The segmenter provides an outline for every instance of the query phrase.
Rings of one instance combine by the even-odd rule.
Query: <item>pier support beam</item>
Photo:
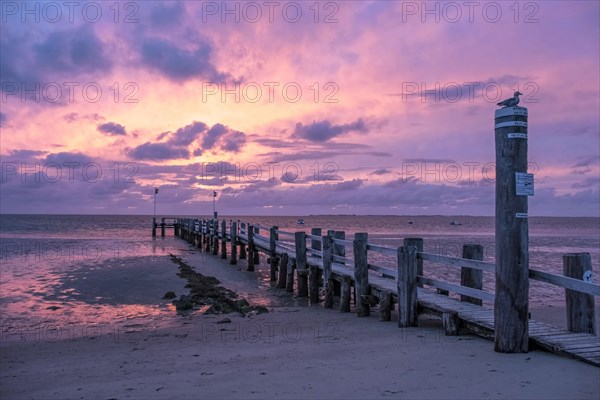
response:
[[[494,349],[498,352],[510,353],[527,352],[529,339],[528,324],[529,273],[528,234],[528,202],[527,195],[517,194],[517,174],[521,175],[527,172],[527,109],[522,107],[507,107],[495,111],[496,184],[495,237],[496,242],[495,249],[496,264],[495,273],[496,278],[494,316]]]
[[[574,332],[596,334],[595,323],[595,309],[594,296],[589,294],[582,293],[566,288],[565,293],[566,298],[567,326],[569,331]],[[591,280],[592,266],[591,261],[591,257],[589,253],[568,253],[563,255],[563,267],[564,275],[571,278],[582,280]]]

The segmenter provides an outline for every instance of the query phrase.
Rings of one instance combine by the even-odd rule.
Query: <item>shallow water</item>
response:
[[[173,231],[168,229],[166,238],[151,239],[151,216],[43,216],[3,215],[0,222],[0,322],[3,340],[21,340],[28,337],[94,334],[107,331],[132,330],[137,326],[162,325],[177,317],[173,306],[161,296],[170,289],[179,294],[186,293],[184,280],[176,276],[177,266],[169,260],[168,254],[188,256],[195,260],[198,272],[202,272],[198,257],[204,257],[183,241],[173,238]],[[461,257],[463,243],[482,243],[486,260],[494,261],[494,219],[486,217],[305,216],[303,225],[296,224],[297,217],[231,217],[265,226],[277,225],[280,229],[291,232],[299,230],[310,232],[312,226],[345,231],[349,240],[355,232],[369,232],[369,242],[392,247],[400,246],[404,237],[424,237],[426,252]],[[530,267],[562,275],[562,254],[569,252],[588,252],[592,255],[593,274],[597,277],[600,255],[600,218],[530,218]],[[220,277],[224,285],[229,284],[254,304],[269,305],[290,302],[289,295],[270,288],[265,268],[260,268],[264,275],[242,279],[256,279],[252,282],[235,282],[232,275]],[[548,284],[532,282],[530,289],[530,307],[564,304],[564,290]],[[425,275],[458,283],[460,279],[460,269],[425,262]],[[392,268],[396,266],[394,258],[372,253],[368,262]],[[494,276],[484,273],[484,289],[493,291]],[[244,292],[244,286],[258,289]],[[461,225],[450,225],[454,221]]]

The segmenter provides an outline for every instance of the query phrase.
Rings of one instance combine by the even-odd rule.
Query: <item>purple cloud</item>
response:
[[[100,132],[110,136],[121,135],[126,135],[126,130],[124,126],[114,122],[109,122],[98,125],[97,130]]]
[[[342,135],[352,132],[367,133],[368,129],[365,123],[362,119],[359,119],[354,122],[348,124],[338,125],[332,125],[331,121],[325,120],[306,125],[299,123],[296,124],[293,136],[299,138],[315,142],[323,142]]]

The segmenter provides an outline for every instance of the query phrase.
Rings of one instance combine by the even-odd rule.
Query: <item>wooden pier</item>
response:
[[[467,244],[463,246],[463,259],[423,252],[423,240],[419,238],[405,238],[403,246],[395,248],[368,243],[368,233],[356,233],[352,240],[346,239],[343,231],[329,231],[321,236],[321,229],[315,228],[310,233],[282,231],[278,228],[243,222],[208,219],[175,219],[174,224],[175,235],[208,253],[217,255],[235,265],[243,261],[243,270],[253,271],[262,254],[266,256],[271,281],[282,290],[293,291],[300,297],[308,297],[313,304],[323,302],[326,308],[333,308],[336,297],[340,312],[350,312],[354,303],[354,310],[359,317],[369,316],[373,306],[378,303],[379,317],[381,321],[391,321],[391,312],[396,305],[399,327],[417,327],[419,314],[440,316],[446,336],[467,332],[495,340],[495,309],[480,305],[484,302],[494,304],[494,293],[482,289],[481,271],[495,272],[495,264],[481,261],[483,252],[479,245]],[[600,367],[600,339],[595,333],[593,302],[595,296],[600,296],[600,286],[583,280],[584,271],[590,270],[589,257],[578,254],[565,254],[564,259],[565,270],[572,277],[553,274],[529,268],[529,278],[565,288],[570,330],[528,319],[528,345],[572,357]],[[461,269],[461,285],[424,276],[423,262],[433,262]],[[398,260],[396,269],[368,263],[370,251]],[[352,251],[352,257],[347,255],[347,249]],[[452,298],[449,294],[461,295]]]

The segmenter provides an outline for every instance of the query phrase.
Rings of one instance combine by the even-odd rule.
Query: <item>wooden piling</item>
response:
[[[331,261],[331,257],[333,248],[331,238],[328,234],[327,236],[322,236],[322,249],[323,255],[322,259],[323,271],[323,275],[325,290],[325,297],[324,304],[325,308],[333,308],[334,296],[334,292],[332,274]]]
[[[355,293],[355,299],[357,303],[357,315],[360,317],[366,317],[370,316],[370,306],[368,302],[363,299],[370,294],[369,288],[368,275],[367,249],[368,239],[368,233],[361,232],[357,232],[353,241],[354,261]]]
[[[207,230],[206,237],[206,246],[205,251],[208,253],[212,252],[211,251],[212,238],[211,225],[211,221],[207,220],[206,221],[206,226]]]
[[[379,304],[380,316],[380,321],[391,321],[392,299],[392,292],[380,292]]]
[[[424,252],[424,239],[420,238],[409,237],[404,239],[403,244],[405,246],[414,246],[417,252]],[[417,276],[423,276],[423,260],[418,258],[417,261]],[[423,285],[418,282],[418,287],[423,287]]]
[[[276,242],[278,239],[278,232],[277,234],[278,226],[271,226],[269,233],[269,246],[270,268],[270,281],[277,281],[278,258],[276,251]]]
[[[333,250],[332,254],[341,257],[345,257],[345,246],[338,244],[333,244]],[[345,240],[345,231],[328,231],[328,235],[335,239],[341,240]],[[334,280],[333,283],[334,295],[341,296],[341,283]]]
[[[288,255],[287,253],[283,253],[280,257],[279,266],[279,271],[277,287],[283,289],[287,288],[286,287],[287,276],[288,260]]]
[[[253,272],[254,270],[254,250],[255,252],[254,245],[253,236],[254,230],[252,225],[247,225],[247,241],[248,245],[247,250],[247,266],[246,271]]]
[[[595,309],[594,296],[569,289],[565,289],[567,320],[567,326],[569,331],[574,332],[596,334],[595,323]],[[565,276],[580,280],[591,280],[592,272],[591,257],[589,253],[568,253],[563,255],[563,271]]]
[[[316,265],[311,265],[309,269],[310,269],[309,282],[309,297],[311,304],[317,304],[320,300],[319,296],[319,292],[321,277],[320,269]],[[311,250],[321,251],[321,241],[311,239]],[[321,228],[311,228],[311,235],[316,236],[321,236]]]
[[[253,259],[254,265],[258,265],[260,261],[260,252],[253,240]],[[253,238],[254,236],[254,235],[258,235],[260,234],[259,227],[255,226],[254,227]]]
[[[214,255],[218,255],[219,253],[219,234],[218,229],[219,225],[218,220],[213,220],[213,239],[212,254]]]
[[[528,322],[529,274],[528,233],[528,202],[527,195],[517,194],[517,173],[522,174],[527,172],[527,109],[522,107],[507,107],[495,111],[496,186],[496,204],[495,217],[496,225],[495,240],[496,274],[494,320],[494,351],[508,353],[527,352],[529,343]]]
[[[231,223],[230,236],[230,250],[231,254],[230,263],[232,265],[236,265],[237,263],[237,225],[236,221]]]
[[[467,287],[483,290],[483,271],[472,268],[462,267],[461,270],[461,285]],[[482,245],[476,244],[464,244],[462,250],[462,258],[483,261],[484,249]],[[463,301],[482,306],[482,300],[465,295],[460,295],[461,301]]]
[[[340,312],[351,312],[351,298],[352,280],[350,276],[343,275],[342,280],[341,286],[340,305]]]
[[[296,268],[296,261],[297,260],[293,259],[288,264],[287,270],[286,287],[286,291],[292,293],[294,289],[294,271]]]
[[[165,217],[161,218],[161,237],[165,237],[165,231],[166,227],[165,218],[163,218]]]
[[[399,327],[412,327],[418,325],[417,302],[417,264],[416,247],[412,246],[404,246],[398,248],[397,252],[398,266],[398,279],[397,283],[398,289],[398,305]]]
[[[296,270],[298,289],[298,297],[308,297],[308,271],[307,266],[306,243],[306,236],[305,232],[295,232],[295,241],[296,263]]]
[[[227,259],[227,250],[226,246],[227,242],[227,237],[226,222],[224,219],[221,223],[221,232],[222,236],[221,241],[221,259]]]

